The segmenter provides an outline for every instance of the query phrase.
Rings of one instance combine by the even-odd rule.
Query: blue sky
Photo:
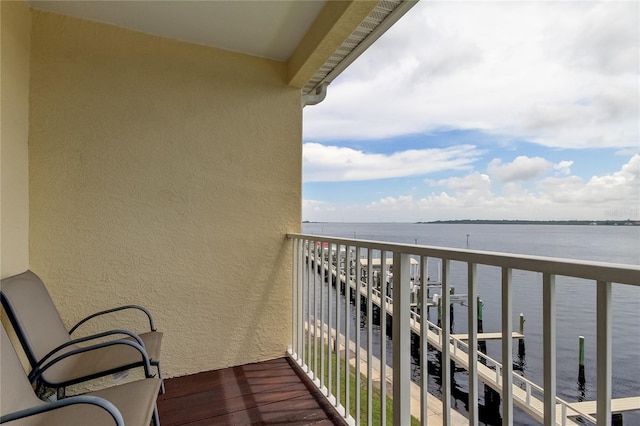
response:
[[[576,219],[599,220],[640,219],[640,87],[640,2],[457,2],[420,2],[331,84],[324,102],[304,108],[303,161],[303,221],[422,221],[456,219]]]

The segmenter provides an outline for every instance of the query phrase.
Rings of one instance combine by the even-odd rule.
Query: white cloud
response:
[[[407,195],[405,196],[401,195],[397,197],[386,197],[374,202],[367,206],[368,209],[383,209],[386,211],[398,211],[400,212],[407,211],[407,209],[414,210],[415,208],[415,202],[412,195]]]
[[[433,186],[444,187],[452,190],[457,197],[463,197],[468,200],[480,199],[491,195],[491,187],[492,183],[489,176],[478,172],[475,172],[462,177],[453,177],[436,181],[426,181]]]
[[[320,181],[356,181],[422,175],[439,171],[455,169],[462,170],[469,169],[471,165],[482,153],[473,146],[469,145],[463,145],[442,149],[427,149],[402,151],[390,154],[368,153],[347,147],[327,146],[317,143],[304,143],[303,148],[303,166],[304,178],[305,182]]]
[[[592,5],[581,14],[574,17],[567,16],[563,21],[565,26],[568,30],[568,37],[547,42],[548,49],[557,54],[557,59],[577,68],[594,69],[602,73],[615,75],[638,71],[638,42],[639,38],[638,19],[638,2],[613,2]]]
[[[640,155],[635,155],[621,170],[612,174],[597,176],[593,176],[586,184],[581,178],[574,176],[563,178],[548,178],[540,181],[540,188],[554,203],[567,204],[587,204],[602,205],[608,203],[621,203],[640,207]]]
[[[557,170],[560,174],[569,175],[571,172],[571,166],[573,165],[573,161],[566,161],[566,160],[553,165],[554,170]]]
[[[336,210],[334,206],[330,202],[315,200],[303,200],[303,206],[302,204],[303,211],[308,212],[313,212],[314,214],[321,213],[328,213],[332,212]]]
[[[510,163],[502,164],[501,159],[495,159],[490,162],[488,167],[488,171],[490,175],[494,176],[502,182],[525,181],[530,180],[548,171],[553,165],[546,159],[539,157],[518,156]]]
[[[636,148],[640,135],[638,127],[639,105],[639,2],[428,2],[419,3],[330,86],[326,100],[319,105],[305,108],[305,140],[325,141],[338,138],[367,140],[442,129],[471,129],[535,142],[546,146],[570,148],[589,147]]]
[[[636,154],[617,172],[593,176],[586,182],[578,176],[548,177],[540,180],[535,191],[528,191],[512,181],[501,187],[486,175],[474,172],[464,177],[425,182],[433,187],[447,187],[447,191],[439,191],[423,197],[409,195],[387,196],[365,205],[338,206],[332,215],[317,216],[305,209],[304,218],[312,217],[316,220],[384,221],[420,221],[455,219],[528,219],[551,220],[558,219],[609,220],[640,219],[640,155]]]

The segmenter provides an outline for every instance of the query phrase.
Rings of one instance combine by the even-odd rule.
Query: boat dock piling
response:
[[[524,329],[525,317],[523,313],[520,313],[519,330],[519,332],[523,337],[518,340],[518,354],[521,358],[525,356],[525,348],[524,333]]]
[[[580,386],[584,387],[586,379],[585,378],[585,362],[584,343],[585,339],[584,336],[579,336],[579,367],[578,382]]]
[[[482,298],[481,300],[479,296],[477,296],[477,307],[478,305],[477,312],[478,312],[477,319],[477,328],[478,333],[482,333],[483,331],[483,303]]]

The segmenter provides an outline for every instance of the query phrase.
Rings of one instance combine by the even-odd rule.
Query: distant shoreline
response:
[[[552,220],[548,221],[534,220],[448,220],[446,221],[415,222],[418,224],[475,224],[510,225],[583,225],[587,225],[592,226],[596,225],[601,226],[640,226],[640,221],[628,220],[598,220],[594,221],[584,220]]]
[[[506,225],[569,225],[592,226],[598,225],[601,226],[640,226],[640,220],[597,220],[593,221],[585,220],[551,220],[547,221],[539,220],[453,220],[425,221],[413,222],[417,224],[475,224]],[[335,223],[339,222],[313,221],[308,221],[304,220],[303,224]],[[388,222],[392,223],[396,222]]]

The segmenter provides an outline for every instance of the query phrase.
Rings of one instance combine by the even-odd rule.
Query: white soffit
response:
[[[331,56],[307,83],[302,90],[303,94],[308,94],[324,83],[330,83],[394,24],[412,7],[416,4],[418,0],[381,0],[378,4],[364,20]]]
[[[60,14],[114,25],[136,31],[229,50],[281,61],[288,59],[325,5],[326,0],[307,0],[285,1],[263,0],[212,0],[202,1],[180,0],[164,1],[148,0],[126,1],[91,0],[32,0],[28,3],[34,8]]]

